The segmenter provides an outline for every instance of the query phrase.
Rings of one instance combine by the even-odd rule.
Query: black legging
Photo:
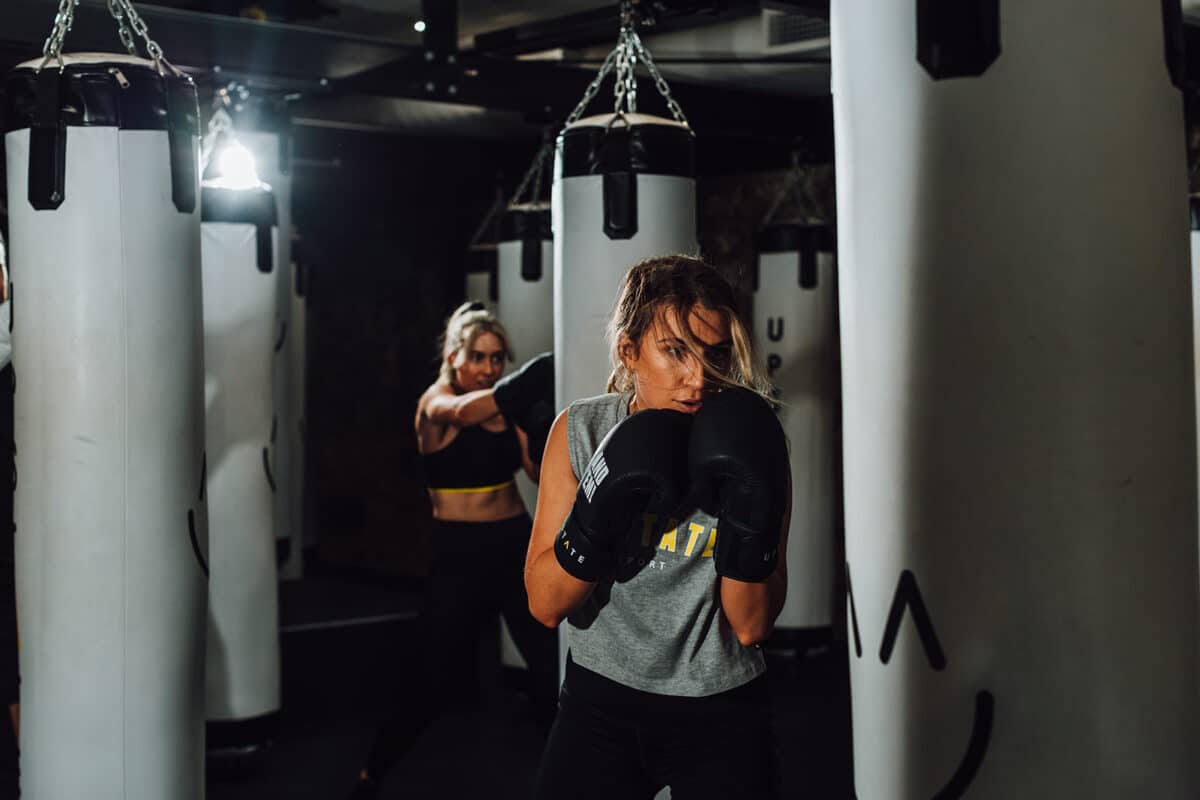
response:
[[[662,787],[670,786],[672,800],[772,800],[778,796],[778,758],[771,722],[766,676],[717,695],[696,698],[658,695],[629,688],[568,662],[558,715],[542,757],[535,786],[534,800],[651,800]]]
[[[557,636],[530,616],[523,578],[524,561],[531,529],[531,519],[524,514],[510,519],[492,522],[435,522],[433,533],[434,558],[421,612],[422,681],[414,696],[415,706],[406,708],[403,715],[388,723],[375,737],[367,764],[368,773],[377,781],[408,750],[427,724],[442,713],[474,705],[478,691],[477,655],[482,635],[491,630],[496,614],[502,614],[514,641],[529,667],[531,701],[540,722],[548,728],[557,704]]]

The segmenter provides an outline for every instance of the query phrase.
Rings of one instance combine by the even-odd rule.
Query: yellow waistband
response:
[[[465,494],[482,493],[494,491],[513,485],[514,481],[510,480],[500,484],[478,487],[450,488],[430,488],[429,491],[441,494]]]

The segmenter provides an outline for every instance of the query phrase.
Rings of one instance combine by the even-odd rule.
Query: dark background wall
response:
[[[308,474],[310,525],[317,530],[321,558],[336,563],[417,576],[425,571],[429,514],[413,430],[416,400],[437,374],[436,341],[447,314],[462,299],[464,250],[471,236],[492,203],[498,178],[514,186],[538,143],[485,144],[465,139],[429,139],[297,127],[295,134],[294,220],[301,241],[299,258],[309,267],[308,316]]]

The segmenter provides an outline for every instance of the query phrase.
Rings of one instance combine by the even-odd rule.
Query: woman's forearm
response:
[[[595,584],[578,579],[566,573],[558,563],[552,549],[544,551],[530,562],[525,573],[525,581],[531,615],[546,627],[554,628],[585,601]]]
[[[777,569],[765,582],[757,583],[743,582],[724,577],[720,579],[720,595],[723,612],[738,640],[745,646],[758,644],[766,640],[773,631],[775,621],[782,609],[786,595],[786,572]]]
[[[430,400],[426,407],[426,413],[431,421],[438,424],[464,427],[483,423],[499,414],[491,389],[482,389],[454,396],[439,396]]]

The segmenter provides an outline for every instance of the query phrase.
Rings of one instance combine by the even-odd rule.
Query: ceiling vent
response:
[[[761,15],[764,49],[766,55],[777,55],[811,51],[815,47],[828,46],[830,33],[829,23],[827,19],[815,16],[770,10],[764,10]]]

